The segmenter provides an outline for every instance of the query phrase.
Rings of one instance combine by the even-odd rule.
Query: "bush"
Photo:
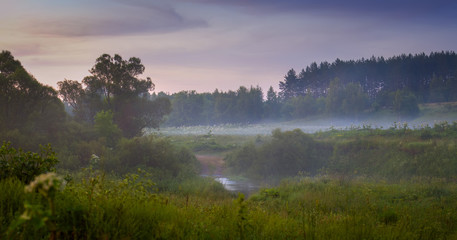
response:
[[[17,150],[11,147],[11,142],[4,142],[0,149],[0,180],[11,177],[15,177],[22,181],[22,182],[27,183],[34,179],[37,175],[51,171],[55,171],[54,167],[58,162],[54,152],[49,144],[45,146],[40,146],[41,150],[39,154],[31,152],[25,152],[20,148]]]
[[[166,172],[171,176],[175,177],[185,175],[190,175],[194,176],[198,171],[198,163],[194,155],[187,149],[174,146],[169,139],[149,135],[151,136],[137,137],[130,139],[125,139],[121,140],[118,146],[113,151],[112,157],[108,159],[101,158],[108,170],[114,170],[119,173],[124,173],[128,171],[139,167],[147,169],[153,168],[162,172]]]
[[[282,132],[278,129],[273,131],[273,139],[257,148],[253,143],[243,147],[226,158],[226,162],[228,166],[237,173],[253,175],[257,175],[257,177],[280,176],[289,176],[298,174],[300,172],[316,173],[323,165],[330,155],[331,151],[326,144],[314,141],[312,137],[298,129],[291,131]]]

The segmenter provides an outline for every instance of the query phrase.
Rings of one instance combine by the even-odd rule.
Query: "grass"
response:
[[[233,135],[220,135],[206,134],[197,136],[193,135],[179,135],[169,136],[171,141],[178,146],[185,147],[191,149],[194,153],[205,154],[216,154],[214,155],[222,156],[247,143],[252,142],[262,142],[271,137],[267,136]]]
[[[418,179],[394,183],[389,183],[364,179],[348,179],[325,176],[311,178],[307,177],[298,177],[286,179],[277,187],[262,190],[246,200],[241,196],[235,198],[229,195],[208,195],[200,192],[190,191],[185,194],[190,186],[183,186],[182,192],[170,193],[144,192],[132,182],[124,185],[124,180],[99,182],[94,185],[80,182],[67,185],[56,197],[56,211],[57,235],[59,239],[455,239],[457,227],[457,184],[439,179]],[[22,210],[19,204],[13,205],[8,199],[29,197],[20,191],[21,184],[14,180],[5,180],[0,183],[2,191],[6,192],[1,199],[1,209],[4,214],[3,222],[7,227],[12,220],[10,216],[19,216]],[[36,239],[49,239],[49,233],[43,229],[37,229],[27,223],[13,235],[7,236],[16,239],[32,237]],[[0,237],[5,238],[5,226]],[[17,187],[15,191],[11,192],[12,186]]]
[[[402,125],[386,129],[378,129],[367,126],[357,127],[345,131],[335,130],[304,136],[300,132],[286,133],[277,132],[278,140],[274,144],[281,144],[281,139],[294,143],[293,136],[305,144],[332,150],[328,164],[320,173],[312,177],[304,174],[285,178],[275,187],[265,188],[245,199],[242,195],[237,196],[226,191],[221,184],[209,178],[193,177],[178,180],[168,179],[166,183],[154,184],[158,174],[145,172],[116,175],[93,169],[66,173],[66,183],[54,196],[55,213],[45,220],[39,212],[49,208],[49,202],[38,193],[24,193],[25,184],[13,177],[0,180],[0,239],[50,239],[52,230],[56,233],[57,239],[457,239],[457,183],[455,179],[457,144],[455,137],[457,124],[444,123],[419,129],[410,129]],[[268,136],[216,136],[209,134],[196,138],[189,136],[175,136],[169,139],[175,144],[187,147],[204,153],[225,154],[249,143],[250,149],[257,149],[267,145],[271,151],[275,145],[268,145],[274,137]],[[36,217],[29,221],[20,221],[25,209],[25,203],[34,206]],[[48,222],[55,223],[54,229]],[[306,152],[296,152],[306,156]]]

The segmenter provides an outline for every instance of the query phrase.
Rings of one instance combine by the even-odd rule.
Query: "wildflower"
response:
[[[60,185],[61,179],[53,172],[49,172],[51,173],[42,174],[36,177],[34,181],[32,181],[29,185],[25,187],[25,192],[27,193],[31,193],[37,191],[39,192],[46,197],[51,190],[56,189]]]
[[[29,212],[27,211],[25,211],[20,217],[20,219],[26,220],[26,221],[31,219],[31,216]]]
[[[99,158],[96,154],[92,154],[91,156],[91,160],[94,161],[98,161],[99,159]]]
[[[100,160],[100,157],[95,154],[92,154],[90,160],[90,165],[94,167],[97,166]]]

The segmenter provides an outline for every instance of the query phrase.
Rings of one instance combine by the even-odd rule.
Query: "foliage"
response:
[[[63,101],[71,106],[73,112],[76,116],[74,117],[79,120],[89,120],[86,111],[87,111],[84,106],[85,102],[84,90],[81,83],[77,81],[71,80],[65,80],[57,83],[59,88],[59,94],[63,99]]]
[[[341,116],[354,116],[358,118],[371,113],[386,110],[393,111],[399,117],[416,117],[419,113],[418,103],[443,102],[457,100],[457,95],[453,93],[457,86],[454,82],[457,56],[454,52],[435,52],[428,55],[422,54],[397,56],[387,59],[383,57],[345,61],[338,59],[331,63],[325,62],[311,64],[297,74],[294,69],[290,69],[279,83],[280,91],[277,95],[272,86],[267,92],[267,99],[263,101],[261,89],[251,87],[249,92],[245,87],[241,87],[236,91],[206,93],[198,94],[194,91],[184,92],[168,96],[173,102],[173,112],[166,124],[174,126],[206,124],[237,123],[250,123],[262,120],[281,119],[295,119],[318,115]]]
[[[280,100],[273,88],[271,85],[267,92],[267,98],[265,102],[264,103],[264,113],[263,118],[270,119],[276,119],[280,117],[280,113],[281,107]]]
[[[299,177],[285,180],[278,187],[263,191],[251,197],[251,204],[266,210],[268,214],[262,216],[264,221],[263,233],[275,234],[283,234],[279,237],[289,234],[291,238],[317,239],[392,239],[417,239],[421,238],[436,239],[451,238],[455,236],[456,225],[448,221],[457,217],[452,213],[455,206],[449,203],[456,201],[455,183],[446,183],[437,179],[431,182],[417,179],[415,181],[390,184],[383,182],[374,182],[369,179],[351,180],[323,176],[318,178]],[[278,225],[288,227],[282,228],[268,224],[276,215],[281,215],[283,220],[274,223]],[[435,194],[433,189],[447,194]],[[275,192],[274,196],[265,194],[265,192]],[[436,211],[439,205],[440,211]]]
[[[195,225],[194,217],[203,218],[204,209],[211,209],[213,203],[222,203],[227,202],[229,195],[223,190],[223,194],[216,195],[213,191],[219,191],[223,189],[219,184],[217,188],[213,187],[215,181],[195,182],[198,186],[182,186],[177,194],[168,195],[158,194],[155,186],[147,172],[140,170],[138,174],[129,173],[120,178],[106,175],[102,171],[90,170],[80,173],[83,178],[76,176],[60,191],[55,191],[53,202],[55,209],[55,214],[47,215],[50,205],[40,197],[38,193],[33,192],[27,195],[27,209],[19,208],[15,209],[5,208],[10,216],[16,216],[16,221],[0,217],[11,230],[8,239],[21,239],[29,237],[36,239],[50,238],[50,232],[43,227],[52,219],[55,227],[55,235],[59,239],[97,239],[101,238],[120,239],[131,238],[135,239],[164,238],[183,238],[201,236],[205,231]],[[0,197],[0,210],[9,202],[5,201],[15,196],[6,191],[7,195]],[[13,189],[8,185],[15,183],[3,179],[0,183],[2,190]],[[0,237],[5,237],[6,228],[0,225]],[[219,218],[215,216],[204,224],[208,226]],[[202,189],[209,189],[203,192],[199,191],[195,192],[189,188]],[[206,201],[205,206],[199,205],[194,201]],[[28,215],[19,215],[25,210]],[[26,221],[22,221],[27,216],[31,218]],[[204,194],[205,198],[200,198]]]
[[[410,179],[414,177],[439,177],[447,179],[454,179],[457,172],[457,151],[455,139],[457,135],[457,123],[451,124],[444,122],[436,124],[432,127],[426,125],[421,128],[412,129],[403,123],[396,123],[389,129],[373,128],[368,125],[342,130],[335,129],[325,132],[318,132],[312,135],[305,134],[299,130],[282,132],[278,130],[273,131],[272,138],[259,144],[249,143],[239,147],[226,157],[226,164],[233,173],[266,178],[282,176],[292,176],[300,172],[315,174],[324,172],[333,175],[352,177],[369,176],[376,178],[397,179]]]
[[[0,149],[0,179],[4,179],[12,177],[15,177],[21,180],[22,182],[27,183],[34,179],[34,177],[40,174],[55,170],[54,166],[58,163],[55,153],[52,149],[50,145],[40,146],[41,150],[40,153],[24,152],[21,148],[17,149],[10,147],[11,143],[7,142],[3,142],[3,144]]]
[[[128,60],[123,60],[122,57],[116,54],[112,57],[106,53],[96,59],[96,63],[89,72],[93,75],[83,78],[84,89],[78,81],[66,80],[58,83],[60,96],[71,105],[77,120],[83,121],[92,122],[97,113],[104,110],[113,112],[114,116],[114,121],[119,127],[125,137],[131,137],[140,135],[143,128],[148,127],[157,128],[163,117],[170,113],[170,102],[164,98],[160,98],[153,101],[149,99],[149,92],[155,88],[150,78],[144,79],[137,78],[143,73],[145,69],[139,58],[132,57]]]
[[[24,202],[26,198],[24,190],[24,183],[14,177],[9,178],[0,178],[0,190],[2,194],[0,194],[0,239],[6,239],[5,235],[12,220],[17,217],[18,214],[23,212]]]
[[[410,54],[408,55],[404,54],[386,59],[382,57],[372,57],[369,59],[364,59],[344,61],[337,59],[333,63],[323,62],[319,64],[314,62],[301,71],[297,77],[294,69],[289,70],[284,79],[279,85],[281,90],[280,94],[287,99],[294,96],[310,94],[317,98],[326,95],[332,80],[338,77],[341,81],[342,85],[353,83],[362,87],[364,93],[367,94],[370,100],[375,100],[382,94],[405,90],[411,91],[417,98],[424,102],[449,101],[456,101],[457,95],[451,91],[457,86],[452,79],[455,78],[455,68],[457,61],[457,55],[453,52],[433,52],[428,55],[422,53],[414,55]]]
[[[273,176],[288,176],[297,174],[302,171],[315,173],[320,168],[325,165],[325,162],[328,156],[328,147],[323,143],[319,143],[313,140],[311,136],[302,132],[301,130],[297,130],[282,132],[278,129],[273,131],[271,140],[257,147],[254,143],[247,144],[236,151],[227,156],[226,163],[229,168],[236,173],[240,173],[261,178],[267,178]]]
[[[403,91],[397,90],[394,95],[394,99],[393,104],[394,109],[399,115],[406,116],[416,116],[419,112],[421,110],[419,110],[416,98],[412,93]]]
[[[9,131],[13,131],[16,129],[22,134],[36,138],[45,138],[49,140],[57,137],[59,133],[63,128],[62,126],[66,116],[62,102],[58,99],[56,91],[51,87],[42,85],[31,75],[26,71],[19,61],[15,60],[9,51],[2,51],[0,54],[0,132],[2,135]]]
[[[141,63],[139,58],[132,57],[128,60],[123,60],[121,56],[115,53],[114,58],[107,54],[103,54],[97,59],[95,64],[89,72],[93,75],[84,78],[83,82],[87,87],[89,92],[101,92],[109,107],[111,108],[113,103],[112,104],[113,97],[122,97],[120,98],[136,97],[139,95],[144,94],[153,89],[154,85],[150,78],[142,79],[136,78],[144,72],[145,68]]]
[[[368,98],[362,90],[360,86],[354,83],[350,83],[345,86],[343,86],[338,78],[330,82],[328,93],[326,99],[326,111],[332,114],[336,115],[357,116],[361,112],[367,108],[368,102]]]
[[[113,170],[119,173],[125,173],[134,169],[141,167],[156,174],[156,178],[166,181],[171,178],[176,178],[180,179],[188,177],[192,177],[197,174],[199,165],[194,155],[187,149],[174,146],[168,139],[151,135],[143,137],[137,137],[130,139],[125,139],[121,140],[116,148],[109,154],[102,155],[101,160],[106,170]]]
[[[172,105],[172,111],[167,120],[166,124],[174,126],[210,124],[237,123],[244,123],[257,122],[261,120],[263,116],[263,93],[260,87],[255,87],[247,88],[242,86],[236,91],[221,92],[217,90],[212,93],[205,93],[199,94],[194,91],[183,91],[167,96],[171,99]]]
[[[105,138],[108,144],[108,146],[112,146],[111,147],[115,146],[121,135],[121,132],[117,125],[113,123],[113,112],[111,111],[103,111],[104,110],[101,111],[95,115],[94,122],[94,127],[95,129],[101,137]]]
[[[323,112],[322,107],[319,107],[318,100],[308,95],[304,96],[300,96],[291,98],[283,104],[282,109],[282,114],[285,118],[300,119],[315,115],[320,112]]]
[[[221,198],[201,193],[175,194],[161,194],[152,189],[137,176],[128,176],[118,179],[111,179],[105,176],[97,174],[82,181],[71,182],[61,191],[56,192],[55,201],[56,213],[55,217],[56,235],[61,239],[236,239],[390,239],[452,239],[456,236],[457,187],[455,183],[438,180],[415,179],[414,181],[395,183],[376,182],[369,179],[350,180],[325,176],[317,178],[299,177],[286,179],[277,187],[264,190],[246,200],[241,194],[237,199],[227,196]],[[12,239],[20,239],[26,237],[37,239],[49,239],[50,233],[29,224],[16,230]],[[1,180],[0,185],[3,189],[16,189],[11,186],[19,184],[8,180]],[[29,194],[34,204],[48,206],[46,202],[41,202],[38,193]],[[0,199],[18,199],[12,191],[6,191],[7,195],[1,195]],[[20,216],[24,209],[8,209],[9,215]],[[5,238],[5,227],[1,226],[0,237]],[[5,224],[11,224],[11,220],[7,220]]]
[[[299,96],[304,94],[303,89],[304,87],[301,80],[298,78],[294,69],[290,69],[284,77],[284,81],[279,82],[279,87],[281,91],[281,97],[284,99],[288,99],[294,97]]]
[[[111,154],[101,156],[99,166],[94,165],[85,172],[74,173],[63,190],[55,192],[55,214],[52,218],[55,224],[55,235],[63,239],[100,238],[119,239],[166,238],[191,239],[259,239],[339,239],[343,238],[380,239],[452,239],[456,235],[457,187],[455,181],[457,154],[455,139],[457,135],[457,123],[443,123],[412,129],[405,123],[396,123],[389,129],[372,128],[368,125],[307,135],[299,130],[282,132],[278,130],[274,131],[271,137],[258,137],[232,154],[241,158],[227,158],[227,164],[240,164],[238,170],[247,169],[248,173],[267,173],[287,175],[295,175],[294,168],[301,171],[297,177],[285,179],[277,187],[264,189],[247,199],[241,196],[237,199],[223,190],[222,185],[210,179],[174,177],[168,178],[167,183],[152,183],[161,180],[160,173],[174,166],[164,164],[164,168],[150,169],[146,167],[138,173],[133,174],[134,165],[128,166],[130,158],[141,165],[152,163],[157,159],[147,157],[156,156],[164,161],[173,163],[177,159],[192,159],[189,151],[171,147],[172,139],[159,137],[124,139],[119,144],[122,148],[110,150]],[[37,193],[24,194],[22,182],[9,178],[0,180],[0,208],[1,214],[0,238],[6,238],[7,228],[17,229],[8,236],[19,239],[26,237],[41,239],[49,238],[50,234],[45,221],[31,221],[15,228],[16,221],[25,210],[42,220],[51,215],[46,212],[50,205]],[[121,153],[125,153],[123,163],[118,165],[131,169],[124,176],[111,175],[101,169],[103,161],[108,162]],[[241,141],[239,137],[215,136],[208,134],[207,138],[212,138],[218,145]],[[319,168],[327,174],[316,177],[303,177],[309,173],[317,173]],[[282,161],[274,162],[270,156],[281,157]],[[259,163],[266,163],[267,169],[257,168]],[[26,200],[30,205],[24,206]]]
[[[35,231],[40,229],[46,226],[46,227],[50,234],[50,239],[56,239],[57,237],[56,233],[57,229],[56,222],[56,213],[55,198],[63,180],[54,173],[45,173],[47,174],[42,174],[36,177],[35,180],[25,187],[25,193],[33,193],[38,192],[40,196],[46,200],[48,205],[45,210],[41,204],[35,205],[25,201],[24,206],[25,211],[12,224],[9,229],[8,234],[10,238],[16,234],[18,229],[19,229],[28,223],[33,227]]]

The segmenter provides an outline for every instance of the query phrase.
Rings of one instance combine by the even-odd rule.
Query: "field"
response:
[[[52,224],[44,220],[44,216],[36,212],[31,214],[31,221],[24,222],[24,206],[20,205],[25,198],[37,210],[46,211],[47,204],[41,203],[39,194],[25,194],[22,189],[24,185],[14,180],[2,181],[0,186],[3,192],[0,203],[2,213],[2,239],[47,239],[53,231],[58,239],[456,239],[457,215],[457,184],[437,179],[416,179],[415,181],[394,183],[374,182],[368,179],[352,179],[321,177],[310,178],[300,176],[284,180],[275,188],[264,189],[247,199],[241,195],[236,198],[226,194],[218,187],[209,188],[205,191],[175,194],[146,192],[133,182],[113,182],[104,180],[95,184],[69,184],[55,196],[55,215],[51,215]],[[31,205],[25,205],[30,211]]]
[[[188,149],[201,163],[200,175],[223,177],[233,181],[255,181],[262,187],[249,195],[237,194],[237,189],[228,190],[214,178],[189,175],[164,180],[159,173],[139,168],[136,172],[117,173],[92,163],[88,168],[70,171],[57,167],[57,175],[45,175],[48,182],[32,183],[12,177],[0,179],[0,239],[457,239],[457,123],[444,122],[412,127],[409,123],[397,123],[381,128],[370,124],[335,127],[328,127],[327,122],[321,121],[322,126],[309,135],[300,130],[287,130],[299,122],[280,123],[282,130],[270,131],[276,124],[252,125],[247,135],[240,126],[176,128],[174,133],[164,129],[148,138],[123,142],[123,150],[126,157],[136,156],[138,143],[144,149],[151,144],[172,149]],[[9,156],[2,147],[2,158]],[[151,148],[152,153],[163,148]],[[189,153],[180,151],[177,157]]]

